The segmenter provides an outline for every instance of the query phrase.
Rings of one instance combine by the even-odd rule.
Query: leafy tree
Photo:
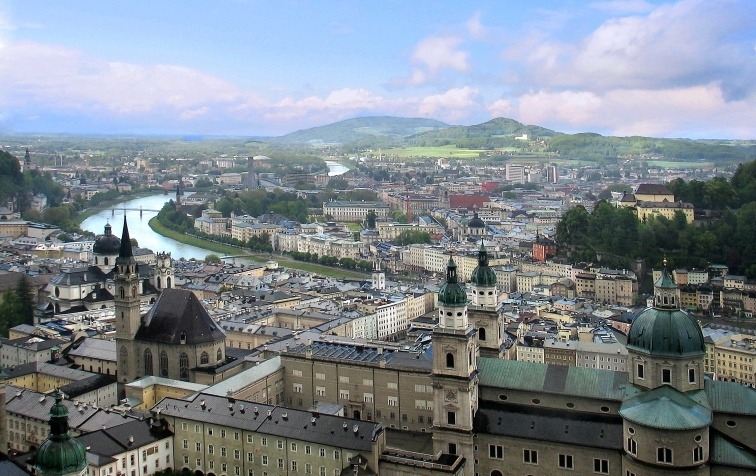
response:
[[[205,260],[204,260],[206,264],[218,264],[223,263],[221,259],[218,255],[214,254],[208,254],[205,258]]]
[[[408,223],[408,219],[405,213],[404,213],[400,210],[396,209],[392,211],[392,218],[397,222],[401,224],[406,224]]]
[[[369,210],[367,214],[366,215],[366,220],[367,228],[372,230],[376,228],[376,214],[375,210]]]
[[[15,290],[18,301],[18,315],[9,323],[13,326],[24,323],[25,324],[33,324],[33,320],[35,304],[35,294],[30,282],[25,273],[23,274],[17,284]]]
[[[431,237],[429,233],[424,231],[414,230],[405,230],[400,233],[394,241],[399,245],[402,246],[413,244],[431,244]]]

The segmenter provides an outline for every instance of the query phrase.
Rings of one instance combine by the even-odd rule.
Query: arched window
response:
[[[208,353],[203,351],[201,354],[200,359],[200,365],[204,365],[209,364],[209,357]]]
[[[104,259],[104,265],[107,265],[105,266],[109,265],[109,259],[110,258],[106,257]]]
[[[161,279],[159,275],[156,279],[156,284],[158,289],[161,289]]]
[[[454,355],[451,353],[447,353],[446,356],[446,366],[447,368],[451,368],[453,369],[455,367],[454,362]]]
[[[56,297],[60,297],[60,288],[56,286],[55,289],[55,295]]]
[[[180,379],[185,381],[189,381],[189,362],[188,357],[186,353],[182,353],[180,356]]]
[[[484,341],[486,340],[486,332],[485,328],[482,327],[478,329],[478,336],[479,340]]]
[[[168,377],[169,373],[168,368],[168,357],[166,352],[163,350],[160,354],[160,376],[163,377]]]
[[[168,277],[166,279],[166,288],[171,288],[171,279],[172,278]]]
[[[119,286],[119,294],[121,299],[124,299],[125,297],[125,288],[121,286],[120,288]]]
[[[136,297],[137,293],[137,289],[136,286],[132,286],[131,292],[131,296],[134,297]]]
[[[495,470],[490,473],[490,476],[503,476],[501,472],[499,470]]]
[[[217,355],[216,359],[218,362],[222,361],[223,357],[222,350],[219,348],[217,351]]]
[[[144,354],[144,375],[149,376],[153,375],[153,357],[150,349],[145,349]]]

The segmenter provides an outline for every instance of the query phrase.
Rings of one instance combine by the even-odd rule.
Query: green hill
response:
[[[384,117],[369,117],[350,119],[328,125],[297,131],[277,138],[269,139],[269,142],[298,143],[334,143],[343,144],[363,140],[371,141],[385,139],[400,139],[427,131],[431,131],[448,128],[449,125],[436,120],[420,118],[405,118],[382,116]]]
[[[529,139],[548,138],[560,135],[558,132],[538,126],[526,125],[512,119],[504,118],[496,118],[484,123],[470,126],[454,126],[442,130],[426,132],[407,138],[406,142],[410,145],[421,146],[434,146],[455,145],[461,148],[474,148],[491,149],[512,146],[519,146],[523,143],[514,139],[526,134]]]
[[[548,151],[558,153],[561,157],[570,158],[598,159],[613,157],[624,157],[634,155],[658,156],[673,160],[727,162],[751,161],[756,154],[756,146],[746,142],[733,144],[728,141],[698,140],[684,139],[667,139],[635,136],[625,137],[604,136],[593,133],[580,133],[571,135],[560,135],[548,140]]]

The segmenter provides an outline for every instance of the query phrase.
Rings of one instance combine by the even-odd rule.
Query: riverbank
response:
[[[277,256],[270,258],[268,254],[254,254],[250,251],[235,247],[202,239],[194,236],[183,234],[167,228],[158,222],[157,217],[153,217],[148,223],[149,227],[155,232],[163,236],[189,245],[208,250],[208,254],[215,253],[232,256],[245,255],[243,259],[258,262],[265,262],[272,259],[278,263],[282,267],[294,269],[336,278],[359,279],[366,279],[368,275],[356,271],[334,268],[313,263],[302,262]]]
[[[105,210],[116,208],[117,205],[125,201],[141,198],[154,195],[160,191],[158,190],[141,190],[141,191],[118,196],[116,200],[104,202],[94,207],[88,207],[71,219],[79,226],[83,221],[92,216]]]

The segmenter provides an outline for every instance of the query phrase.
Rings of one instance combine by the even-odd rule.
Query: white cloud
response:
[[[599,91],[620,88],[652,89],[691,86],[721,80],[728,95],[737,96],[753,88],[753,82],[742,80],[756,72],[751,52],[735,39],[738,32],[747,32],[751,27],[742,8],[729,8],[721,2],[694,0],[683,0],[674,4],[660,5],[646,15],[614,17],[606,21],[579,42],[567,44],[529,34],[528,40],[508,50],[508,58],[523,58],[530,67],[533,80],[543,86],[567,87]],[[630,4],[622,2],[629,9]]]
[[[601,1],[590,4],[590,7],[599,10],[614,13],[641,13],[648,12],[654,9],[655,6],[644,0],[611,0],[609,1]]]
[[[617,135],[679,136],[680,131],[689,131],[699,137],[724,137],[753,138],[756,134],[756,111],[751,100],[727,101],[719,84],[713,83],[706,85],[656,90],[640,89],[619,89],[601,93],[585,91],[572,91],[550,92],[545,90],[521,95],[511,110],[520,121],[572,132],[598,130]],[[493,112],[506,104],[497,101],[488,107]]]
[[[449,121],[456,121],[464,119],[470,116],[474,111],[480,107],[477,101],[479,94],[479,90],[469,87],[463,87],[450,89],[441,94],[428,96],[422,99],[417,108],[417,112],[422,116],[438,118],[442,118]]]
[[[436,36],[426,38],[420,41],[415,48],[413,55],[413,60],[428,69],[431,73],[435,73],[441,70],[449,69],[461,72],[465,72],[469,70],[468,57],[468,53],[458,48],[462,41],[460,38],[449,36]]]
[[[117,115],[138,115],[175,112],[177,116],[189,118],[196,115],[207,105],[235,104],[255,101],[254,96],[240,90],[229,82],[194,69],[173,65],[142,65],[119,62],[107,62],[87,57],[80,52],[58,46],[27,42],[17,42],[6,46],[4,55],[0,61],[0,68],[4,69],[5,94],[0,101],[6,107],[21,109],[38,104],[53,110],[75,110]]]
[[[476,12],[467,22],[466,25],[468,33],[472,38],[479,39],[483,38],[486,34],[486,28],[482,25],[481,20],[481,16],[482,16],[480,12]]]

